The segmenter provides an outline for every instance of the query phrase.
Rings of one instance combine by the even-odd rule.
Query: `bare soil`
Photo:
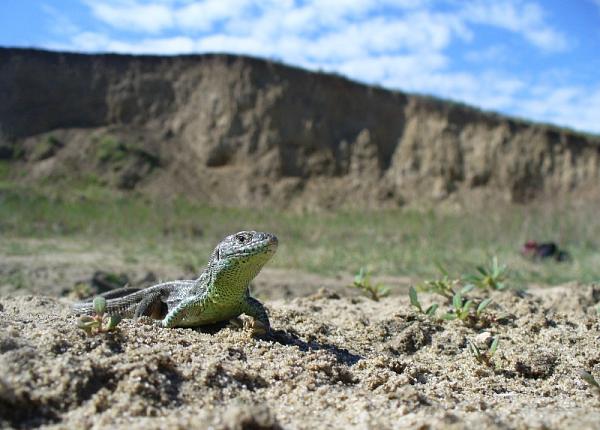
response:
[[[551,288],[532,288],[527,292],[493,292],[488,321],[468,327],[459,321],[441,321],[420,315],[408,304],[404,279],[386,279],[396,293],[376,303],[345,287],[349,280],[278,270],[265,270],[255,281],[256,292],[267,304],[275,331],[271,336],[257,337],[242,324],[230,323],[202,329],[161,329],[144,319],[138,321],[124,320],[117,332],[91,337],[76,328],[76,317],[70,313],[71,297],[58,297],[65,286],[72,286],[87,266],[76,261],[62,266],[62,281],[42,294],[31,295],[26,288],[13,292],[6,284],[0,299],[0,428],[11,428],[188,428],[248,429],[253,428],[541,428],[598,428],[600,397],[577,374],[581,368],[600,375],[600,325],[596,311],[600,287],[574,284]],[[468,339],[485,351],[494,336],[500,339],[499,348],[488,365],[477,362],[468,350]],[[422,303],[442,302],[436,297],[422,295]],[[48,274],[57,262],[45,262]]]

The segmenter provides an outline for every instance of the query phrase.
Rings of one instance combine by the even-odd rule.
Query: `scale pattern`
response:
[[[213,251],[206,268],[196,280],[181,280],[161,283],[144,289],[124,288],[108,292],[103,295],[107,300],[107,313],[119,315],[124,318],[132,318],[146,315],[159,320],[162,327],[194,327],[231,319],[243,314],[251,316],[269,330],[270,325],[267,313],[263,305],[249,294],[249,283],[276,252],[278,240],[274,234],[254,231],[241,231],[222,240]],[[92,300],[74,304],[74,311],[78,313],[93,314]]]

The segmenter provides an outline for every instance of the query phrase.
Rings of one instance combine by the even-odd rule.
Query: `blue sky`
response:
[[[600,0],[463,0],[312,0],[47,0],[4,1],[0,2],[0,45],[75,51],[166,54],[220,52],[238,53],[274,59],[313,70],[337,72],[356,80],[411,92],[423,93],[464,102],[486,109],[600,134]]]

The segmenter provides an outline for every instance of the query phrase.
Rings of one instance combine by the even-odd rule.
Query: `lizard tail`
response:
[[[144,294],[134,294],[139,292],[143,289],[132,287],[126,287],[106,292],[85,300],[73,304],[72,309],[74,313],[81,314],[94,314],[93,299],[98,296],[103,297],[107,300],[107,313],[118,313],[122,312],[125,304],[130,305],[138,302],[142,300]]]
[[[191,287],[196,284],[196,281],[190,280],[181,280],[162,283],[143,289],[131,287],[126,287],[99,294],[107,300],[106,313],[119,315],[125,318],[130,318],[134,316],[137,305],[145,299],[160,291],[166,291],[183,287]],[[87,300],[75,303],[72,307],[72,311],[77,314],[84,314],[89,315],[94,314],[93,298]]]

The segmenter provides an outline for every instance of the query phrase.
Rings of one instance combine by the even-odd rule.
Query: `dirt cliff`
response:
[[[214,204],[236,206],[377,207],[446,199],[525,202],[548,196],[597,195],[600,190],[600,137],[485,112],[461,104],[359,84],[336,75],[314,73],[265,60],[227,55],[178,56],[174,57],[75,54],[23,49],[0,49],[0,156],[24,175],[24,180],[60,183],[98,183],[157,196],[185,195]]]

